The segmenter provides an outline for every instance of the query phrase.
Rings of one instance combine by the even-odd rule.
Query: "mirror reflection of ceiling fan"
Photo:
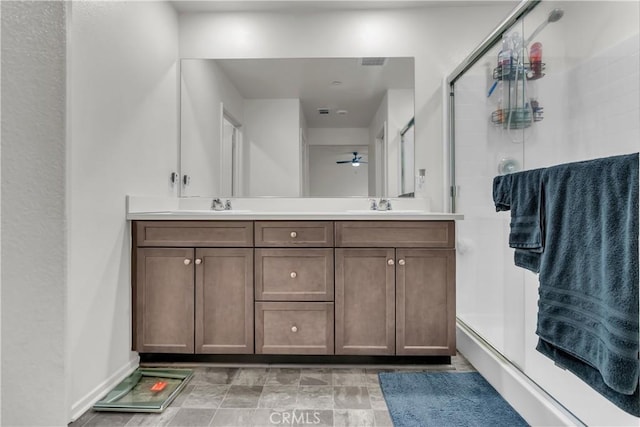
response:
[[[353,152],[353,157],[351,160],[337,161],[335,162],[338,164],[350,164],[355,167],[357,167],[361,164],[366,164],[367,162],[366,161],[362,161],[362,156],[358,156],[358,152]]]

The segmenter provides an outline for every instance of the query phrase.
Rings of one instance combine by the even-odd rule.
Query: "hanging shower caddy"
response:
[[[530,58],[535,60],[522,61],[526,48],[521,47],[522,41],[516,32],[510,36],[503,39],[503,48],[498,57],[498,65],[493,69],[492,76],[495,82],[490,91],[489,96],[497,84],[502,83],[502,96],[497,109],[492,112],[490,118],[492,123],[505,129],[521,129],[530,127],[534,123],[543,120],[543,109],[535,97],[529,97],[527,83],[544,77],[545,64],[541,60],[541,44],[537,43],[532,46]]]

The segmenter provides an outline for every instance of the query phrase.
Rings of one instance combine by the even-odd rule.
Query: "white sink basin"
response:
[[[375,210],[348,210],[345,212],[352,214],[370,214],[374,215],[381,214],[381,215],[388,214],[416,214],[427,213],[423,210],[402,210],[389,210],[385,211]]]
[[[161,214],[172,215],[212,215],[216,216],[221,215],[227,215],[242,214],[252,212],[249,210],[237,210],[234,209],[230,210],[217,211],[211,210],[181,210],[162,212],[157,212]]]

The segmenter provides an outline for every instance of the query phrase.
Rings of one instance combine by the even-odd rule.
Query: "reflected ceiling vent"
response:
[[[325,107],[321,108],[317,108],[318,114],[323,115],[329,115],[330,111],[329,108],[323,108]]]
[[[364,66],[383,66],[385,63],[387,58],[385,57],[364,57],[366,58],[361,58],[361,65]]]

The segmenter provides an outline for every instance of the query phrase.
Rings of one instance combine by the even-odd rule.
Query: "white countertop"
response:
[[[408,221],[443,220],[463,220],[463,214],[430,212],[428,204],[425,200],[415,199],[390,199],[394,208],[389,211],[368,210],[369,204],[368,198],[317,198],[313,199],[291,198],[240,198],[232,199],[233,209],[225,211],[214,211],[210,209],[212,198],[171,198],[136,196],[127,196],[126,205],[126,220],[303,220],[404,220]]]
[[[329,212],[286,212],[232,211],[204,211],[200,212],[175,210],[177,211],[144,212],[127,213],[127,220],[397,220],[421,220],[463,220],[463,214],[421,212],[386,211],[354,212],[343,211]]]

